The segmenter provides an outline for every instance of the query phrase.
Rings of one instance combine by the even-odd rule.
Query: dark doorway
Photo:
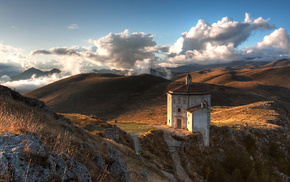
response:
[[[180,129],[181,129],[181,119],[177,119],[177,128]]]

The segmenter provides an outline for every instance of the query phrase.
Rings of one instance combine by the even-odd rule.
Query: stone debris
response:
[[[30,182],[39,181],[43,182],[56,180],[60,181],[62,180],[69,181],[91,182],[91,176],[86,167],[72,158],[68,154],[64,153],[57,153],[49,150],[47,146],[42,147],[41,141],[38,135],[34,133],[15,135],[11,132],[7,132],[9,133],[0,134],[0,174],[1,178],[8,179],[18,182],[19,181],[28,181]]]
[[[174,139],[168,131],[164,131],[163,137],[167,144],[169,148],[172,158],[175,167],[176,173],[180,178],[186,181],[191,182],[191,180],[188,175],[185,171],[181,162],[180,155],[179,157],[178,149],[181,144],[181,142]]]
[[[113,128],[109,128],[105,130],[103,135],[104,137],[105,138],[113,140],[118,143],[120,138],[119,137],[119,132],[120,132],[118,127],[111,127]]]

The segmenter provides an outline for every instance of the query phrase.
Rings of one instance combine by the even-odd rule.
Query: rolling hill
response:
[[[219,85],[236,88],[243,89],[243,91],[251,91],[269,98],[269,100],[277,98],[281,100],[285,100],[290,102],[290,95],[289,97],[290,89],[290,66],[282,66],[280,67],[273,67],[257,69],[228,70],[226,69],[211,69],[202,71],[192,72],[191,75],[193,79],[193,82],[204,83]],[[176,81],[182,82],[186,74],[182,74],[175,77]]]
[[[27,93],[24,95],[28,96],[38,98],[45,102],[54,110],[58,112],[69,113],[79,113],[89,115],[93,114],[101,118],[114,118],[120,114],[136,108],[140,106],[140,104],[147,104],[158,97],[163,95],[165,98],[165,91],[170,81],[162,78],[150,75],[128,76],[128,77],[111,74],[97,74],[91,73],[89,74],[83,74],[77,75],[64,79]]]
[[[212,69],[224,67],[228,67],[232,69],[236,69],[236,70],[248,68],[251,69],[256,69],[261,67],[269,63],[270,62],[264,61],[231,61],[233,62],[219,63],[207,65],[198,64],[186,65],[173,68],[167,68],[171,71],[174,72],[178,72],[182,73],[193,72],[208,69]]]
[[[56,112],[63,113],[78,113],[88,115],[95,115],[100,119],[133,122],[156,123],[164,123],[166,120],[166,92],[171,89],[180,86],[185,83],[183,79],[178,81],[173,82],[162,78],[150,75],[128,76],[120,76],[112,74],[92,74],[81,74],[64,79],[35,90],[24,94],[27,96],[37,98],[43,101]],[[195,83],[198,87],[203,87],[212,93],[212,104],[222,106],[232,106],[246,104],[257,101],[263,101],[268,99],[263,96],[253,92],[243,90],[236,88],[204,83]]]
[[[271,67],[282,66],[286,66],[290,65],[290,58],[283,58],[285,59],[280,59],[267,64],[262,67]]]
[[[171,181],[184,181],[188,179],[195,181],[258,181],[289,181],[290,172],[289,143],[290,109],[287,95],[289,95],[289,66],[252,69],[233,70],[227,67],[200,71],[190,73],[196,86],[212,92],[212,119],[210,131],[210,147],[204,147],[200,136],[196,133],[185,135],[177,135],[181,130],[175,130],[171,133],[165,130],[154,129],[144,133],[138,133],[143,125],[139,123],[124,123],[128,122],[141,122],[153,124],[163,124],[166,120],[166,91],[184,84],[185,73],[176,77],[174,82],[150,75],[128,76],[120,76],[112,74],[80,74],[59,81],[25,94],[29,96],[39,98],[47,103],[54,111],[66,113],[81,113],[79,114],[63,114],[67,117],[70,117],[74,123],[82,127],[91,133],[82,130],[72,124],[62,123],[57,119],[61,116],[55,113],[47,119],[47,111],[53,112],[41,102],[25,97],[26,105],[17,102],[7,113],[7,104],[2,102],[2,115],[11,118],[15,113],[18,120],[12,123],[6,121],[5,130],[19,121],[24,121],[27,114],[17,115],[17,109],[26,108],[28,103],[32,106],[36,104],[40,116],[27,118],[33,119],[33,127],[29,126],[23,128],[27,130],[38,133],[49,146],[64,146],[65,151],[74,151],[70,154],[88,167],[95,180],[99,179],[100,170],[98,165],[107,166],[110,171],[104,181],[120,181],[125,173],[133,181]],[[105,136],[109,123],[113,124],[115,119],[122,124],[134,130],[135,137],[130,138],[128,134],[115,127],[110,126],[108,135],[112,136],[112,129],[114,136],[108,140],[99,136]],[[9,95],[13,98],[24,98],[13,91],[8,92],[4,89],[3,95]],[[169,140],[180,145],[175,147],[176,153],[171,153]],[[186,178],[176,169],[181,166],[183,172],[189,175]],[[95,117],[113,121],[108,123],[96,119]],[[97,115],[93,117],[84,116],[80,114]],[[25,110],[20,113],[30,113],[30,110]],[[32,156],[36,163],[39,159]],[[50,141],[46,140],[48,133]],[[63,138],[67,140],[59,142]]]

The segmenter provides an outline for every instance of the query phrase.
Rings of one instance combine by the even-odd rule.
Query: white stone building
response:
[[[186,127],[189,131],[196,132],[201,132],[205,146],[209,146],[209,134],[211,115],[211,95],[203,89],[196,85],[197,84],[192,84],[191,80],[191,76],[188,74],[185,85],[183,85],[175,89],[168,92],[167,97],[167,125],[174,128],[182,129],[186,129]]]

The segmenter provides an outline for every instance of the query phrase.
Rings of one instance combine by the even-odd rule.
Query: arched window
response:
[[[178,108],[178,112],[181,112],[181,110],[182,109]]]

